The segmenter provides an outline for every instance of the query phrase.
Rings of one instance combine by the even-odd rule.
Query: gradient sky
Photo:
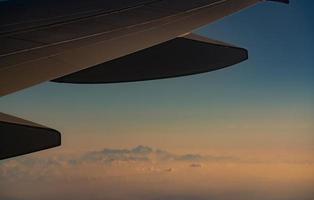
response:
[[[174,172],[178,178],[174,180],[176,195],[171,197],[170,193],[159,193],[160,198],[142,198],[151,199],[209,199],[206,195],[199,198],[184,196],[179,197],[185,186],[194,191],[195,182],[204,182],[204,191],[198,188],[200,192],[206,192],[209,186],[214,192],[216,199],[244,199],[246,191],[250,191],[248,199],[287,199],[291,200],[310,199],[314,194],[309,192],[314,184],[314,54],[314,1],[304,0],[295,0],[288,6],[275,3],[263,3],[195,31],[210,38],[237,45],[249,49],[249,60],[235,66],[209,73],[178,78],[142,82],[99,85],[72,85],[52,83],[46,83],[0,98],[0,112],[11,114],[52,127],[62,132],[63,143],[61,147],[33,154],[44,159],[47,155],[61,155],[75,152],[85,153],[92,150],[98,151],[104,148],[131,148],[141,144],[168,150],[176,154],[193,154],[229,156],[237,158],[232,165],[208,164],[203,172],[198,172],[185,183],[184,174],[194,174],[183,170],[185,164],[173,163],[179,170]],[[148,183],[162,179],[164,185],[155,188],[162,188],[173,180],[173,176],[155,174],[147,177],[143,175],[137,179],[129,178],[137,183],[140,189],[149,187]],[[23,172],[27,173],[44,165],[30,165],[28,161]],[[110,183],[92,183],[89,189],[102,191],[101,185]],[[131,188],[127,183],[113,178],[116,182],[116,188],[126,183],[125,192]],[[9,188],[12,183],[3,179],[0,183],[0,187]],[[155,165],[153,172],[156,168],[165,171],[166,163]],[[101,176],[102,168],[97,168],[94,172],[95,177]],[[27,193],[31,199],[42,199],[34,194]],[[213,177],[218,186],[205,180]],[[279,162],[281,165],[269,165],[268,162]],[[265,178],[264,182],[258,182],[256,177]],[[298,191],[292,195],[293,189],[298,184]],[[55,190],[61,195],[65,194],[60,188]],[[89,199],[88,192],[80,198]],[[80,191],[77,186],[68,190]],[[7,167],[16,166],[8,161]],[[283,196],[282,190],[291,191]],[[25,159],[32,158],[27,155],[21,158]],[[131,173],[132,168],[123,169]],[[56,172],[50,169],[49,174]],[[272,184],[278,186],[271,189]],[[79,182],[81,179],[71,179]]]

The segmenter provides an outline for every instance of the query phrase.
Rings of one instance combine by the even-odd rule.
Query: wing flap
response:
[[[61,145],[61,136],[59,132],[41,125],[28,121],[12,116],[0,112],[0,160],[9,158],[30,153],[51,148]]]
[[[70,74],[54,80],[54,82],[73,83],[110,83],[136,81],[150,80],[155,79],[175,77],[201,73],[221,69],[241,62],[247,59],[247,51],[244,49],[236,47],[223,43],[211,40],[194,34],[191,34],[184,37],[179,37],[155,46],[151,47],[105,63]]]

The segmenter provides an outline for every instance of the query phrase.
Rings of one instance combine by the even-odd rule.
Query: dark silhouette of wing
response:
[[[174,39],[157,45],[122,57],[106,62],[102,64],[79,71],[54,80],[55,82],[88,84],[95,83],[111,83],[149,80],[182,76],[201,73],[216,70],[236,64],[247,59],[247,50],[211,40],[192,34],[184,37],[179,37]]]
[[[32,122],[28,121],[12,116],[0,112],[0,159],[4,159],[26,154],[54,147],[61,145],[61,137],[60,133],[55,130],[46,127]]]

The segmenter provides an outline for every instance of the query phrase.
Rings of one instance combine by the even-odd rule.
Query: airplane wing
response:
[[[69,83],[107,83],[146,80],[180,76],[211,71],[232,65],[247,59],[246,50],[190,34],[195,29],[262,1],[260,0],[65,0],[9,0],[0,2],[0,97],[46,81],[51,81]],[[0,122],[6,123],[6,118],[0,118]],[[277,0],[280,2],[289,3],[285,0]],[[10,133],[6,127],[4,133]]]
[[[148,80],[165,78],[182,76],[207,72],[216,70],[236,64],[247,59],[247,50],[227,44],[211,40],[210,39],[193,34],[188,34],[188,35],[171,40],[136,52],[80,71],[52,80],[54,82],[86,84],[127,82]]]
[[[0,112],[0,160],[16,156],[34,152],[62,145],[61,144],[61,134],[57,131],[41,125],[12,116],[5,114]]]
[[[89,67],[95,66],[146,48],[171,40],[179,36],[190,32],[195,29],[242,9],[259,2],[259,0],[135,0],[88,0],[72,0],[68,1],[58,0],[48,0],[44,1],[38,0],[13,0],[0,3],[5,4],[0,11],[1,15],[0,40],[1,45],[0,56],[0,78],[1,82],[0,97],[33,85],[61,77]],[[17,17],[16,13],[21,13]]]

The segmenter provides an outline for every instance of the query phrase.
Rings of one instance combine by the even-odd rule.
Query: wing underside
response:
[[[54,82],[87,84],[104,83],[114,83],[121,82],[140,81],[165,78],[175,77],[201,73],[208,72],[224,68],[246,60],[248,56],[245,49],[236,47],[223,43],[215,41],[193,34],[188,35],[183,37],[179,37],[161,44],[121,57],[99,65],[85,69],[63,77],[53,80]]]
[[[44,126],[9,115],[0,112],[0,160],[30,153],[42,150],[47,149],[61,145],[61,136],[59,132]]]

